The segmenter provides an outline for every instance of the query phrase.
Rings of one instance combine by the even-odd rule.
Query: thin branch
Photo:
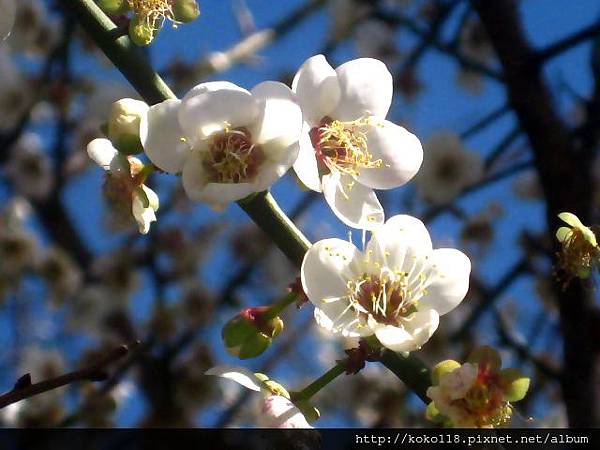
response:
[[[505,320],[499,312],[495,310],[495,321],[498,334],[502,343],[512,349],[522,358],[532,363],[539,372],[556,381],[561,380],[561,372],[538,358],[532,353],[528,345],[525,344],[513,336]]]
[[[440,52],[448,54],[457,60],[460,65],[465,68],[487,76],[491,79],[498,81],[503,82],[503,75],[494,69],[483,64],[464,55],[455,44],[443,42],[437,39],[432,39],[431,44]],[[373,16],[378,19],[395,26],[403,26],[412,33],[423,39],[427,39],[429,35],[428,30],[425,29],[410,18],[402,15],[383,11],[379,11]]]
[[[482,299],[472,311],[462,325],[450,338],[453,342],[462,339],[473,326],[480,318],[484,312],[492,306],[517,278],[526,273],[529,269],[529,263],[525,257],[512,266],[496,284],[493,288],[486,288],[480,285],[476,287],[482,292]]]
[[[101,381],[107,378],[106,370],[107,366],[120,359],[128,353],[130,347],[123,345],[113,350],[97,362],[84,368],[53,378],[32,384],[30,375],[26,374],[19,379],[12,390],[0,396],[0,409],[27,398],[62,387],[75,382],[84,381]]]
[[[507,103],[492,111],[483,117],[473,125],[463,131],[460,135],[461,139],[466,139],[486,128],[493,123],[511,111],[510,107]]]
[[[478,182],[471,185],[464,189],[457,197],[458,198],[494,183],[510,177],[516,174],[534,167],[533,161],[525,161],[502,170],[500,170]],[[455,201],[449,203],[432,207],[423,215],[423,221],[426,223],[430,222],[438,216],[452,207]]]
[[[588,40],[600,35],[600,21],[593,24],[578,31],[569,36],[554,43],[538,51],[535,57],[537,61],[541,63],[557,56],[570,49],[583,43]]]

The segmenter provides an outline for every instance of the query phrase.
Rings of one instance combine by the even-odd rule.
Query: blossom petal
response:
[[[358,181],[366,186],[376,189],[390,189],[403,185],[415,176],[421,166],[423,159],[423,150],[419,139],[404,128],[386,120],[369,128],[366,135],[368,144],[368,148],[374,160],[382,160],[382,167],[361,169]]]
[[[361,229],[372,230],[380,226],[384,220],[384,212],[380,203],[372,189],[354,181],[350,176],[342,175],[338,172],[333,172],[323,177],[323,191],[327,202],[335,214],[342,222],[351,227]]]
[[[348,280],[355,279],[361,272],[362,254],[352,243],[334,238],[319,241],[311,246],[304,258],[301,270],[301,279],[303,288],[309,299],[315,306],[315,318],[318,324],[330,331],[335,332],[341,331],[348,336],[364,335],[358,330],[357,316],[347,299],[348,289],[347,284]]]
[[[216,376],[232,380],[245,387],[251,390],[259,392],[261,391],[261,385],[259,379],[249,370],[240,366],[226,365],[222,365],[208,369],[205,373],[205,375],[209,375]]]
[[[341,97],[338,105],[332,115],[334,119],[345,121],[352,121],[367,116],[373,116],[381,119],[385,118],[391,104],[393,92],[393,81],[392,76],[383,62],[370,58],[361,58],[344,63],[336,69],[341,91]]]
[[[305,123],[299,142],[299,154],[293,166],[296,174],[302,183],[308,188],[317,192],[322,192],[321,183],[317,162],[315,155],[315,150],[311,142],[309,135],[309,124]]]
[[[110,140],[103,138],[98,138],[91,141],[87,146],[87,152],[90,158],[105,170],[109,169],[113,160],[118,153]]]
[[[264,422],[264,426],[271,428],[303,428],[307,429],[312,428],[308,423],[301,411],[288,399],[282,396],[270,395],[265,398],[262,408],[263,415],[261,418]]]
[[[296,74],[292,84],[292,89],[297,95],[304,116],[304,120],[311,126],[315,126],[326,116],[330,115],[338,103],[340,98],[340,88],[336,72],[329,64],[323,55],[316,55],[306,60],[302,65]]]
[[[583,228],[585,227],[578,217],[574,214],[569,212],[563,212],[557,215],[563,221],[572,227],[577,228]]]
[[[305,255],[301,268],[301,279],[303,287],[310,301],[317,307],[323,307],[323,300],[327,300],[345,296],[348,292],[347,281],[355,277],[362,254],[352,243],[335,238],[318,241],[312,245]]]
[[[201,83],[195,86],[186,93],[182,100],[183,103],[186,103],[192,98],[207,92],[211,92],[224,89],[246,91],[246,90],[240,87],[233,83],[226,81],[213,81]]]
[[[162,170],[171,173],[177,173],[181,172],[186,158],[190,150],[190,145],[183,140],[184,136],[184,131],[180,128],[178,120],[178,112],[181,104],[181,100],[169,99],[153,106],[149,110],[146,116],[143,116],[140,124],[140,138],[146,154],[153,164]]]
[[[373,335],[373,331],[361,321],[354,310],[349,308],[347,302],[341,302],[334,306],[327,305],[326,309],[321,309],[315,306],[314,315],[315,319],[318,325],[333,333],[340,333],[345,337],[364,337]]]
[[[132,213],[138,225],[140,234],[147,234],[150,229],[151,223],[156,221],[155,209],[151,206],[145,207],[143,202],[139,195],[132,195]],[[144,185],[142,186],[150,204],[151,205],[158,205],[158,198],[155,193]]]
[[[429,255],[432,251],[432,242],[428,231],[423,222],[416,218],[408,215],[396,215],[386,221],[383,226],[375,230],[366,248],[367,254],[376,261],[391,268],[408,271],[415,262],[416,259],[421,259]]]
[[[374,330],[376,336],[383,346],[395,352],[408,352],[417,350],[429,340],[439,325],[439,316],[435,310],[426,310],[424,311],[418,311],[406,319],[402,320],[402,327],[397,327],[389,325],[380,325]]]
[[[469,279],[471,268],[471,263],[468,257],[463,253],[455,249],[445,249],[434,249],[431,259],[431,263],[434,270],[432,281],[427,283],[426,294],[419,301],[419,309],[435,309],[439,315],[443,315],[455,308],[464,298],[467,293],[469,286]]]
[[[285,84],[279,82],[267,81],[256,85],[251,91],[252,95],[259,103],[261,107],[261,113],[258,118],[257,122],[251,131],[253,142],[260,144],[277,138],[283,142],[286,147],[298,141],[303,126],[302,112],[294,94]]]
[[[261,164],[256,182],[254,182],[256,191],[259,192],[267,189],[272,185],[287,172],[297,158],[299,151],[299,145],[297,141],[287,146],[287,139],[276,138],[263,144],[261,147],[267,159]]]
[[[185,135],[193,141],[197,139],[204,139],[214,133],[227,128],[247,127],[254,123],[259,115],[260,111],[259,105],[250,92],[242,89],[225,88],[212,91],[208,91],[192,96],[180,105],[178,118]]]

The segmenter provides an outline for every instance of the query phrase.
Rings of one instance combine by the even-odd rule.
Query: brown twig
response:
[[[120,359],[128,353],[130,348],[125,345],[121,345],[95,363],[81,369],[33,384],[31,382],[31,377],[29,373],[19,378],[12,390],[0,396],[0,409],[27,398],[62,387],[75,382],[84,381],[101,381],[107,378],[106,367],[112,363]]]

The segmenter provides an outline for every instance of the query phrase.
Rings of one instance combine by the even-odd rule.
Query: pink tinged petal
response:
[[[431,254],[432,250],[432,242],[428,231],[423,222],[416,218],[408,215],[396,215],[386,221],[383,226],[375,230],[366,248],[367,255],[371,258],[390,268],[409,272],[417,262]]]
[[[381,119],[385,118],[391,104],[393,91],[393,81],[392,76],[383,62],[370,58],[363,58],[353,60],[343,64],[336,69],[341,90],[341,99],[331,118],[344,121],[351,121],[368,116],[374,116]]]
[[[262,408],[263,415],[265,414],[264,420],[266,427],[281,428],[313,428],[307,423],[306,419],[299,409],[289,400],[282,396],[270,395],[265,398]]]
[[[259,392],[261,391],[261,387],[260,382],[256,376],[249,370],[243,367],[230,365],[223,365],[214,367],[206,371],[204,375],[209,375],[216,376],[232,380],[245,387],[251,390]]]
[[[368,230],[372,230],[380,226],[384,221],[384,213],[383,208],[372,189],[365,186],[357,182],[351,177],[346,175],[342,175],[338,172],[333,172],[322,177],[323,191],[327,202],[334,213],[340,220],[348,226],[354,228]]]
[[[433,268],[432,278],[427,281],[426,293],[419,301],[419,309],[435,309],[439,315],[444,315],[456,307],[463,300],[467,293],[469,286],[469,279],[471,268],[471,264],[469,258],[463,253],[455,249],[434,249],[431,259],[431,263]]]
[[[476,364],[466,363],[451,372],[447,373],[440,377],[439,387],[445,391],[448,396],[451,400],[457,400],[464,397],[476,381],[478,373],[478,367]]]
[[[304,120],[312,126],[317,125],[323,117],[329,116],[336,107],[340,98],[340,88],[336,72],[329,64],[323,55],[316,55],[306,60],[302,65],[295,76],[292,85],[293,91],[297,94],[299,102],[303,112]]]
[[[98,138],[91,141],[87,146],[87,152],[89,157],[97,164],[105,170],[109,170],[110,167],[113,160],[118,153],[110,140],[102,138]]]
[[[253,137],[253,141],[258,144],[277,139],[286,147],[298,141],[302,128],[303,121],[300,107],[293,92],[283,83],[271,81],[266,81],[255,86],[251,91],[255,100],[259,102],[261,110],[256,123],[251,131]]]
[[[367,134],[368,149],[374,160],[382,160],[382,166],[378,168],[365,168],[360,170],[358,181],[365,185],[375,189],[391,189],[405,184],[415,176],[421,166],[423,159],[423,150],[419,139],[404,128],[386,120],[369,127]]]
[[[305,123],[299,143],[299,154],[293,166],[296,174],[302,183],[308,188],[317,192],[322,192],[321,184],[315,151],[309,136],[309,125]]]
[[[146,116],[143,116],[140,125],[140,138],[146,154],[152,163],[162,170],[171,173],[177,173],[181,172],[186,158],[190,150],[190,142],[184,141],[184,133],[179,125],[178,118],[178,112],[181,104],[181,100],[171,99],[162,102],[151,107]]]
[[[391,350],[397,352],[408,352],[417,350],[429,340],[439,325],[439,315],[433,310],[418,311],[412,315],[407,319],[402,320],[402,327],[396,327],[389,325],[381,325],[375,329],[375,334],[382,345]]]
[[[259,103],[255,100],[250,92],[240,89],[221,89],[213,91],[209,91],[193,96],[182,103],[179,109],[179,122],[186,136],[194,141],[198,139],[204,139],[216,132],[229,128],[248,127],[256,121],[260,113]]]

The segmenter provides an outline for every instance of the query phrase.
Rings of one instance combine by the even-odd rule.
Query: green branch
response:
[[[157,74],[144,56],[141,50],[131,41],[126,32],[115,25],[96,4],[93,0],[61,0],[66,12],[74,15],[81,26],[93,39],[97,45],[126,78],[148,104],[156,104],[170,98],[175,98],[174,94],[161,77]]]
[[[148,104],[155,104],[175,96],[168,86],[153,69],[140,50],[130,40],[100,9],[92,0],[61,0],[67,12],[73,14],[77,20],[105,54],[121,72]],[[270,237],[279,248],[297,267],[301,265],[304,255],[311,244],[302,233],[278,206],[274,198],[267,192],[261,192],[237,203],[265,233]],[[424,392],[429,384],[428,369],[415,357],[404,358],[392,352],[386,351],[381,362],[426,402]]]
[[[339,376],[345,372],[345,362],[338,362],[335,366],[302,390],[292,395],[292,399],[294,402],[307,401],[313,396]]]

